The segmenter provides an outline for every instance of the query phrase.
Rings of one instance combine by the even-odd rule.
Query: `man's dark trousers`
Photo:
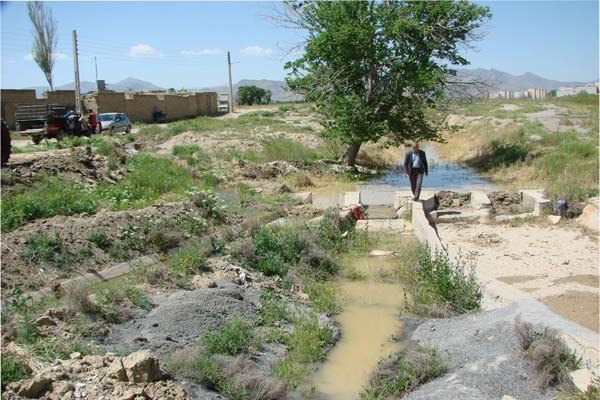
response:
[[[424,173],[424,168],[412,168],[409,174],[409,178],[412,192],[415,200],[419,200],[421,189]]]

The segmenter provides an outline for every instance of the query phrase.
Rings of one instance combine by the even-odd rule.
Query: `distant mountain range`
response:
[[[461,80],[468,81],[475,81],[484,82],[489,86],[489,91],[498,90],[523,91],[532,88],[551,90],[557,89],[562,86],[575,86],[584,85],[590,82],[562,81],[550,80],[531,73],[527,73],[520,75],[514,75],[501,71],[493,69],[463,69],[458,71],[458,76]]]
[[[463,81],[472,81],[485,82],[489,91],[498,90],[523,91],[532,88],[537,88],[550,90],[557,89],[561,86],[571,86],[584,85],[590,82],[563,81],[550,80],[531,73],[527,73],[520,75],[514,75],[494,69],[460,69],[458,73],[458,78]],[[293,101],[301,101],[303,96],[289,91],[284,81],[263,79],[259,80],[253,80],[243,79],[234,85],[233,91],[237,94],[237,88],[241,86],[249,86],[253,85],[272,91],[272,100],[276,102]],[[115,83],[107,83],[107,89],[115,91],[134,91],[161,90],[162,88],[147,81],[130,77]],[[227,85],[209,87],[189,88],[190,92],[213,91],[225,95],[228,91]],[[96,90],[96,83],[84,80],[81,84],[82,94]],[[56,87],[57,90],[74,90],[74,82]],[[29,89],[35,89],[39,98],[48,87],[30,87]]]

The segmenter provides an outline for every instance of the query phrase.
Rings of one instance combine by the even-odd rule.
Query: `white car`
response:
[[[119,132],[131,133],[131,122],[127,116],[123,113],[100,113],[98,119],[100,126],[101,132],[106,131],[110,132],[111,134]]]

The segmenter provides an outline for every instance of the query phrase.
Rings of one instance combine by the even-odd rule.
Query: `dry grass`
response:
[[[514,324],[514,331],[518,341],[520,348],[524,353],[525,359],[528,360],[536,373],[539,386],[543,388],[553,386],[560,386],[564,388],[571,389],[573,384],[569,375],[570,372],[579,368],[581,364],[581,359],[566,344],[559,336],[557,331],[547,328],[540,330],[536,330],[532,324],[524,321],[517,317]]]

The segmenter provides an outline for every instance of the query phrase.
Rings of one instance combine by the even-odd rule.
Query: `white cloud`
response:
[[[204,56],[217,55],[221,55],[225,54],[224,50],[218,49],[202,49],[200,50],[185,50],[181,51],[181,54],[187,56]]]
[[[249,46],[241,49],[240,51],[242,55],[255,56],[262,56],[271,55],[274,51],[270,48],[264,48],[259,46],[253,45],[255,46]]]
[[[128,53],[130,57],[160,57],[160,53],[155,49],[151,46],[146,44],[138,44],[131,47]]]
[[[69,56],[65,53],[60,52],[56,52],[54,55],[55,62],[56,61],[61,61],[69,59]],[[33,55],[33,53],[29,53],[24,56],[24,60],[28,61],[32,61],[34,60]]]

